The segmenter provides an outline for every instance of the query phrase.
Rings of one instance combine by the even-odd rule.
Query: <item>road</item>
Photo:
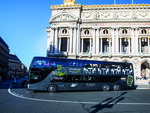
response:
[[[25,89],[27,88],[22,88],[19,84],[17,85],[11,86],[7,84],[0,86],[0,113],[52,113],[150,113],[150,90],[134,90],[114,91],[105,92],[101,91],[94,91],[74,92],[60,92],[56,93],[40,92],[30,92]]]

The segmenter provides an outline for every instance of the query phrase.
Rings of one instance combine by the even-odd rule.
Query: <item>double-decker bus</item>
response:
[[[70,59],[58,58],[38,57],[34,57],[31,64],[29,69],[29,73],[28,82],[29,82],[28,86],[28,90],[46,90],[50,92],[55,92],[65,90],[102,90],[107,91],[112,90],[117,91],[123,89],[129,89],[134,87],[134,72],[132,63],[117,62],[101,61],[88,60]]]

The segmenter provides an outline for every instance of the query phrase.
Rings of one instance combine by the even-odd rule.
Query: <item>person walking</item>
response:
[[[1,84],[1,75],[0,77],[0,86]]]

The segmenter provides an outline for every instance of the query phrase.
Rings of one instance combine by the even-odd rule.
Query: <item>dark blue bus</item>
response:
[[[88,60],[70,59],[58,58],[38,57],[34,57],[30,66],[29,71],[29,75],[28,79],[29,83],[28,86],[28,90],[46,90],[50,92],[55,92],[65,90],[102,90],[107,91],[112,90],[117,91],[123,89],[129,89],[134,87],[134,72],[132,63],[117,62],[101,61]]]

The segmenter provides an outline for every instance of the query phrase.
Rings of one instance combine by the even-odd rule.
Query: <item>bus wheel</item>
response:
[[[113,86],[113,90],[116,91],[120,91],[120,86],[116,84]]]
[[[108,85],[103,85],[103,91],[109,91],[110,90],[110,86]]]
[[[49,85],[48,87],[48,91],[51,93],[53,93],[57,92],[57,86],[55,85]]]

